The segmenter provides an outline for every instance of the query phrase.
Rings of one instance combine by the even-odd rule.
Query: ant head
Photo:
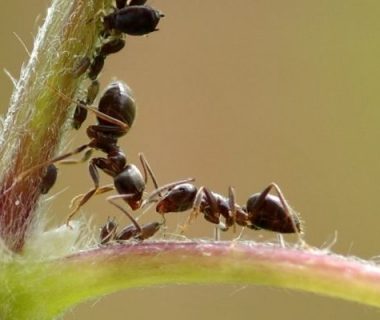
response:
[[[156,207],[156,211],[162,214],[170,212],[181,212],[190,209],[193,205],[194,200],[197,192],[197,188],[192,184],[188,183],[184,183],[176,186],[169,190],[165,196],[159,201]]]
[[[136,108],[135,101],[133,98],[131,90],[128,85],[121,81],[117,81],[110,84],[106,89],[101,98],[99,102],[98,110],[103,113],[111,117],[121,121],[131,127],[134,121],[136,112]],[[115,126],[108,121],[98,117],[98,122],[102,125]]]

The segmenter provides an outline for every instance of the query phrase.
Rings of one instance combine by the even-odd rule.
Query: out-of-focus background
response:
[[[301,213],[304,221],[307,242],[316,247],[329,246],[337,232],[337,241],[332,250],[338,253],[370,258],[380,254],[379,213],[380,149],[380,3],[376,1],[311,1],[294,0],[218,1],[214,0],[172,1],[154,0],[152,4],[167,14],[158,27],[162,30],[147,37],[129,37],[124,51],[108,59],[100,79],[103,89],[112,78],[124,79],[132,88],[138,103],[138,117],[132,130],[121,141],[122,147],[128,154],[129,162],[138,163],[137,153],[143,151],[149,160],[161,184],[189,176],[196,177],[198,185],[206,185],[218,192],[226,194],[228,185],[236,186],[238,203],[244,204],[250,194],[260,191],[273,181],[278,183],[292,206]],[[79,306],[66,316],[65,320],[141,318],[170,319],[240,319],[253,317],[259,319],[379,319],[378,309],[293,291],[253,286],[168,286],[130,290]],[[45,15],[49,0],[35,0],[28,2],[1,0],[0,5],[0,69],[6,69],[17,79],[21,64],[27,60],[27,54],[14,34],[15,32],[31,50],[34,36]],[[63,223],[72,197],[89,189],[91,185],[86,164],[60,168],[59,181],[51,192],[56,193],[66,189],[50,207],[52,223]],[[100,225],[110,216],[116,216],[122,224],[128,222],[99,196],[83,209],[83,215],[94,217],[94,225]],[[5,113],[12,89],[11,80],[1,71],[0,76],[0,108]],[[188,237],[212,237],[213,228],[201,218],[187,232]],[[82,129],[69,135],[66,151],[86,141],[85,127],[95,121],[91,115]],[[243,238],[258,240],[275,239],[271,233],[246,231]],[[169,217],[169,232],[185,219],[185,214],[174,214]],[[153,221],[157,216],[152,212],[143,216],[146,221]],[[109,183],[109,178],[102,174],[102,182]],[[224,239],[237,236],[229,232]]]

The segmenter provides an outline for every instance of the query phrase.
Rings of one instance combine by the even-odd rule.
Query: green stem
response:
[[[11,100],[11,105],[4,123],[4,127],[0,140],[0,156],[2,160],[2,171],[0,194],[0,235],[11,250],[18,251],[22,249],[28,227],[32,221],[33,216],[40,194],[39,184],[44,167],[32,172],[18,183],[14,183],[15,179],[23,172],[29,168],[46,161],[52,157],[57,149],[67,122],[72,112],[70,99],[74,97],[84,77],[78,77],[74,75],[75,66],[85,57],[92,57],[101,27],[99,12],[105,8],[109,8],[112,0],[94,0],[90,1],[82,0],[54,0],[49,10],[43,26],[39,30],[29,62],[22,71]],[[64,99],[57,91],[68,97]]]
[[[165,284],[255,284],[302,290],[358,302],[374,306],[380,306],[380,269],[376,265],[332,254],[318,250],[304,250],[250,242],[227,242],[223,243],[201,242],[145,242],[147,243],[109,246],[74,255],[60,260],[44,263],[18,264],[13,263],[1,273],[2,277],[7,277],[7,286],[3,286],[0,295],[1,301],[10,301],[7,306],[12,306],[11,313],[14,319],[49,319],[62,313],[67,309],[80,302],[124,289],[135,287],[146,287]],[[22,275],[23,281],[14,281]],[[1,319],[8,319],[5,313]]]

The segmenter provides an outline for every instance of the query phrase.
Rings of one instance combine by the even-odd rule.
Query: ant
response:
[[[147,180],[149,174],[156,189],[158,188],[156,179],[148,163],[143,154],[139,154],[140,161],[143,168],[143,175],[140,171],[134,164],[127,163],[126,157],[117,144],[119,138],[126,134],[134,121],[136,110],[136,106],[130,90],[128,86],[122,82],[118,81],[110,84],[101,98],[98,105],[98,109],[86,106],[85,107],[90,110],[96,112],[98,125],[92,125],[87,128],[87,134],[90,139],[89,143],[80,146],[72,151],[54,158],[46,162],[33,167],[24,172],[16,179],[16,183],[26,176],[31,171],[41,167],[50,165],[57,162],[68,163],[74,163],[86,161],[90,156],[89,150],[97,149],[105,153],[108,157],[95,157],[90,159],[89,164],[89,171],[94,187],[85,194],[80,196],[80,200],[74,209],[67,218],[67,224],[79,209],[95,194],[106,192],[114,189],[108,186],[99,187],[99,169],[113,177],[114,186],[133,210],[138,209],[141,205],[141,201]],[[73,161],[69,160],[63,161],[63,160],[76,154],[83,153],[86,149],[87,151],[82,159]]]
[[[115,199],[122,198],[127,198],[131,195],[127,194],[120,194],[111,196],[105,199],[115,206],[120,210],[131,220],[132,224],[125,227],[119,232],[117,234],[117,224],[114,220],[108,219],[101,229],[100,236],[100,243],[105,244],[109,242],[114,240],[119,241],[128,240],[132,238],[141,241],[151,237],[158,231],[163,224],[165,224],[165,218],[161,223],[157,222],[148,223],[141,226],[138,223],[128,211],[114,201]],[[170,183],[156,189],[161,191],[158,192],[162,192],[165,190],[171,189],[178,185],[182,185],[195,180],[192,177],[187,179],[181,180]],[[159,194],[156,190],[154,194]]]
[[[192,212],[184,226],[188,224],[201,213],[207,221],[217,225],[220,230],[225,231],[236,224],[256,230],[263,229],[280,233],[295,233],[299,234],[302,232],[300,220],[296,213],[291,209],[284,197],[279,187],[273,182],[261,192],[250,196],[245,207],[241,207],[235,203],[235,192],[233,188],[229,186],[229,194],[227,198],[219,194],[214,192],[203,186],[198,189],[193,184],[187,183],[174,186],[163,196],[156,198],[162,190],[158,189],[155,191],[145,200],[144,205],[153,202],[157,202],[156,211],[163,215],[170,212],[181,212],[192,209]],[[273,188],[277,194],[277,196],[269,194]],[[224,222],[220,220],[224,217]]]
[[[91,105],[93,102],[99,90],[99,86],[97,79],[104,66],[106,57],[111,54],[117,53],[123,49],[125,45],[125,41],[122,37],[122,33],[133,35],[143,35],[158,30],[156,27],[159,22],[160,18],[164,16],[161,12],[145,5],[146,0],[128,0],[116,0],[117,9],[114,12],[104,17],[104,30],[102,33],[102,38],[108,38],[112,30],[114,31],[111,39],[103,43],[96,51],[92,59],[85,57],[78,62],[73,71],[73,76],[77,78],[88,70],[87,75],[92,82],[87,89],[87,97],[86,101],[79,101],[75,109],[72,126],[78,130],[87,117],[87,111],[84,105]]]

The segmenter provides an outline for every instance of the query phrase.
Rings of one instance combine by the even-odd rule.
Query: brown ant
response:
[[[235,203],[235,193],[232,187],[229,188],[229,195],[227,198],[217,193],[211,191],[207,188],[203,186],[198,189],[192,184],[187,183],[185,184],[177,185],[167,191],[165,195],[157,198],[162,190],[158,189],[149,196],[144,203],[157,202],[156,211],[163,215],[170,212],[182,212],[191,209],[193,210],[185,226],[201,213],[207,221],[217,225],[220,230],[225,231],[236,224],[256,230],[263,229],[280,233],[301,233],[301,226],[300,221],[297,215],[290,207],[284,197],[279,187],[273,182],[261,192],[250,196],[245,207],[241,207]],[[269,194],[273,188],[277,194],[277,196]],[[224,221],[220,220],[224,217]]]
[[[94,194],[106,192],[114,189],[108,186],[100,187],[98,168],[113,177],[114,186],[133,210],[137,209],[141,206],[142,198],[149,174],[156,189],[158,188],[157,182],[151,169],[143,154],[138,154],[143,168],[143,175],[135,165],[127,163],[126,157],[117,144],[119,138],[127,133],[134,121],[136,109],[135,102],[131,95],[131,92],[128,86],[122,82],[118,81],[109,85],[99,102],[97,109],[86,106],[86,108],[96,113],[98,124],[87,127],[87,134],[90,139],[89,143],[82,145],[70,152],[56,157],[47,162],[33,167],[29,169],[16,178],[16,182],[20,181],[31,171],[60,161],[64,163],[75,163],[84,161],[90,156],[87,151],[84,158],[77,161],[63,160],[76,154],[82,153],[86,150],[96,149],[105,153],[108,157],[95,157],[90,159],[89,164],[89,172],[94,184],[93,188],[85,194],[80,196],[80,200],[74,209],[67,218],[67,224],[72,217]]]

